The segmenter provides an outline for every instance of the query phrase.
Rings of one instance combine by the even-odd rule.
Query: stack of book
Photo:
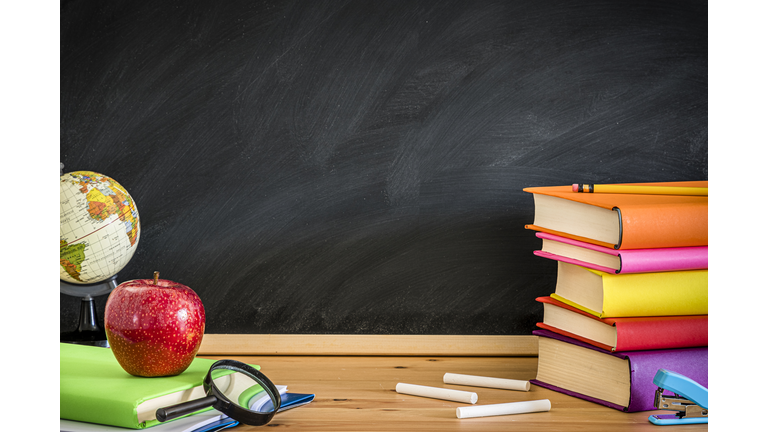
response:
[[[544,307],[543,321],[533,333],[539,337],[539,367],[533,384],[628,412],[652,410],[656,387],[653,383],[654,374],[662,368],[684,375],[704,386],[708,387],[708,219],[708,196],[574,192],[571,186],[524,188],[533,195],[535,206],[534,224],[526,225],[542,240],[542,249],[533,253],[557,262],[557,284],[551,296],[536,298]],[[634,185],[650,186],[707,188],[707,181],[696,182],[640,183]]]

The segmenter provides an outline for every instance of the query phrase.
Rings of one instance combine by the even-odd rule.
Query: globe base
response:
[[[74,331],[60,332],[60,342],[105,347],[110,347],[106,335],[105,330],[99,326],[93,296],[87,292],[97,295],[104,294],[112,290],[116,285],[116,275],[103,282],[95,284],[83,285],[74,285],[61,281],[62,292],[69,295],[75,294],[82,296],[78,325]],[[84,290],[82,291],[71,291],[73,290]]]
[[[60,342],[65,343],[71,343],[105,347],[109,347],[105,331],[98,324],[94,301],[91,297],[81,298],[81,307],[78,327],[74,331],[64,332],[60,332]]]
[[[101,332],[85,332],[73,331],[60,333],[60,342],[63,343],[77,344],[95,346],[109,348],[109,344],[106,337],[106,333],[102,330]]]

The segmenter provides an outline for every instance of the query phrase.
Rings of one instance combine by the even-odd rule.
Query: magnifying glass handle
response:
[[[161,422],[174,419],[184,415],[190,414],[197,411],[214,405],[218,399],[214,396],[208,396],[203,398],[181,403],[179,404],[157,409],[156,414],[156,419]]]

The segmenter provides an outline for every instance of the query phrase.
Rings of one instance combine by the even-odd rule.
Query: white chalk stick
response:
[[[548,399],[542,400],[528,401],[499,404],[484,405],[469,407],[460,407],[455,411],[458,419],[467,418],[482,417],[539,412],[549,411],[552,405]]]
[[[458,374],[447,373],[444,376],[444,383],[449,384],[484,387],[522,391],[530,391],[530,381],[507,379]]]
[[[396,391],[403,394],[447,400],[472,404],[476,403],[478,399],[477,393],[449,389],[425,386],[402,383],[398,383],[396,386]]]

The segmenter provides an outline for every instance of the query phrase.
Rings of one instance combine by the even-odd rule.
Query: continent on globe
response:
[[[114,275],[126,265],[135,251],[140,235],[140,218],[135,204],[129,193],[112,178],[90,171],[77,171],[61,175],[60,192],[60,277],[63,281],[77,284],[101,282]]]
[[[84,250],[86,246],[84,243],[77,244],[70,246],[64,240],[60,240],[60,264],[69,275],[76,280],[81,281],[80,276],[81,267],[85,257]]]
[[[105,177],[96,177],[89,175],[79,173],[72,176],[79,179],[80,189],[86,196],[88,204],[88,213],[96,220],[104,221],[113,215],[117,215],[122,222],[126,223],[126,233],[132,245],[135,243],[137,234],[138,217],[134,217],[134,213],[130,210],[134,206],[133,201],[125,190],[113,180]]]

